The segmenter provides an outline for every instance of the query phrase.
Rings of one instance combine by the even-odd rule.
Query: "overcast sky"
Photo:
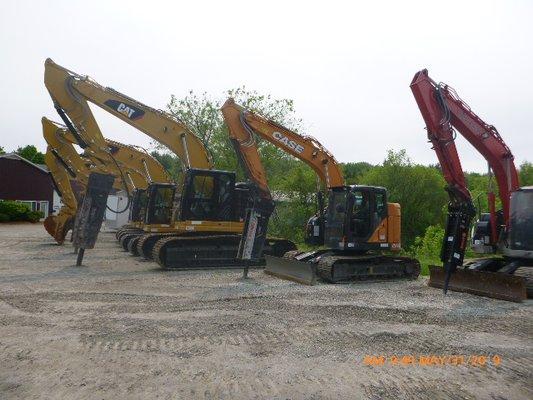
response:
[[[181,97],[191,90],[219,95],[222,91],[242,85],[276,97],[294,99],[298,117],[303,119],[308,133],[316,137],[341,161],[366,161],[380,163],[388,150],[405,148],[414,161],[423,164],[436,163],[436,157],[426,141],[423,121],[409,88],[414,72],[427,67],[432,78],[450,84],[486,122],[495,125],[514,153],[517,164],[525,160],[533,161],[532,117],[533,71],[533,1],[345,1],[174,1],[22,1],[2,0],[0,15],[0,93],[3,97],[0,109],[0,145],[9,151],[26,144],[36,144],[41,150],[45,149],[40,122],[42,115],[59,121],[43,82],[44,62],[47,57],[79,74],[87,74],[103,85],[112,87],[153,107],[164,108],[171,94]],[[99,109],[94,111],[106,137],[128,143],[149,147],[148,137]],[[458,139],[464,170],[486,171],[486,163],[468,144]]]

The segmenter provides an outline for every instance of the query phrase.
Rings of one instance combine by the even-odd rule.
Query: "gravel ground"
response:
[[[0,399],[62,398],[75,399],[222,398],[315,399],[327,398],[416,399],[533,399],[532,368],[533,301],[518,304],[457,293],[444,297],[440,291],[426,286],[426,280],[307,287],[271,277],[256,269],[247,281],[240,280],[240,270],[162,272],[155,263],[134,258],[120,249],[111,232],[102,232],[96,249],[85,252],[84,267],[75,267],[75,257],[70,246],[56,246],[40,224],[1,224],[0,229]]]

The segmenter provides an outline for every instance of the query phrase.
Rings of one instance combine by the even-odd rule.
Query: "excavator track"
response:
[[[141,236],[135,236],[129,240],[127,245],[127,249],[132,255],[136,256],[140,255],[139,254],[137,250],[137,244]]]
[[[264,257],[257,261],[244,260],[237,258],[237,254],[241,238],[240,235],[207,235],[205,236],[173,236],[159,239],[153,248],[152,256],[154,260],[164,269],[195,269],[218,268],[242,268],[246,266],[253,267],[261,267],[265,265]],[[287,249],[291,250],[297,247],[293,242],[286,240],[274,238],[267,238],[264,247],[264,253],[269,254],[282,255]]]
[[[418,260],[405,257],[368,254],[359,255],[353,254],[343,254],[328,250],[318,250],[305,253],[298,251],[290,251],[281,258],[273,257],[267,257],[267,265],[265,273],[284,279],[294,281],[302,284],[313,285],[320,279],[330,283],[337,283],[357,281],[380,280],[415,279],[420,275],[420,264]]]
[[[149,233],[141,235],[137,241],[136,248],[136,254],[148,260],[152,259],[153,249],[158,240],[165,238],[169,236],[176,236],[175,233]]]
[[[126,234],[136,233],[138,232],[142,232],[142,230],[138,228],[130,227],[126,228],[123,228],[119,229],[116,233],[116,237],[119,242],[120,242],[121,237]]]
[[[122,248],[126,251],[128,251],[128,245],[131,240],[142,235],[142,231],[141,233],[137,232],[132,232],[134,233],[125,233],[122,235],[121,236],[119,242]]]
[[[217,267],[226,268],[241,268],[245,266],[245,262],[237,258],[237,252],[240,241],[240,237],[236,235],[214,235],[210,236],[176,236],[159,239],[153,249],[153,259],[164,269],[192,269],[213,268]],[[263,259],[257,265],[259,266],[265,264]]]
[[[351,281],[376,280],[417,279],[420,273],[420,264],[418,260],[406,257],[401,257],[381,255],[362,255],[358,256],[340,255],[331,254],[320,257],[317,263],[317,275],[324,280],[331,283],[337,283]]]
[[[118,239],[118,235],[124,230],[133,229],[135,229],[132,225],[128,224],[126,224],[122,226],[116,231],[116,236]]]

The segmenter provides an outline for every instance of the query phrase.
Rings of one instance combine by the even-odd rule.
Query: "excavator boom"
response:
[[[71,132],[64,127],[47,119],[42,118],[43,135],[48,144],[45,160],[62,200],[63,205],[57,216],[49,216],[45,222],[45,228],[56,240],[59,244],[63,243],[67,232],[72,226],[72,220],[76,214],[79,200],[84,192],[91,172],[107,174],[120,169],[121,173],[118,180],[114,181],[114,189],[119,190],[126,186],[130,191],[136,189],[146,189],[153,179],[161,181],[171,181],[161,164],[141,148],[124,144],[106,139],[106,144],[116,163],[111,169],[105,162],[105,157],[95,157],[79,155],[73,145],[78,143]]]
[[[184,163],[186,168],[212,169],[213,166],[208,153],[200,139],[190,132],[187,127],[165,112],[151,108],[113,89],[103,86],[86,76],[79,75],[55,63],[50,58],[45,61],[45,84],[59,112],[67,115],[74,124],[77,135],[86,146],[90,148],[96,146],[105,147],[105,141],[98,125],[87,103],[89,101],[146,134],[153,139],[169,148]]]
[[[461,268],[469,238],[471,222],[476,212],[465,178],[455,144],[455,131],[459,132],[486,160],[489,166],[489,173],[494,174],[498,187],[502,207],[501,218],[495,208],[495,195],[490,189],[488,193],[489,213],[486,221],[479,221],[476,225],[476,232],[481,226],[482,236],[474,240],[474,246],[483,252],[493,252],[500,247],[509,247],[505,244],[510,225],[510,211],[511,195],[519,190],[518,174],[513,159],[512,153],[494,126],[485,123],[457,94],[454,89],[443,83],[437,83],[430,78],[426,69],[416,73],[410,86],[426,125],[428,137],[433,146],[442,169],[450,198],[447,222],[441,254],[444,269],[437,267],[430,267],[430,285],[441,288],[478,294],[509,300],[520,301],[526,296],[526,281],[512,274],[522,265],[527,265],[527,261],[515,264],[511,267],[501,267],[505,262],[501,259],[489,262],[489,258],[475,263],[468,269]],[[503,269],[508,273],[503,274],[496,271]]]

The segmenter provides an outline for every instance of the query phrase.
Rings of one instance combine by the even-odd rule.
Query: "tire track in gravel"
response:
[[[153,351],[178,350],[195,345],[207,344],[211,346],[249,346],[279,344],[304,345],[308,343],[324,342],[338,345],[344,343],[348,344],[352,347],[371,347],[380,350],[386,350],[390,353],[395,344],[401,344],[403,351],[414,351],[418,354],[430,354],[443,345],[448,338],[444,335],[437,340],[428,338],[421,334],[404,333],[398,334],[388,332],[366,333],[349,330],[314,330],[306,329],[275,332],[244,333],[228,336],[198,335],[169,338],[155,338],[135,340],[129,339],[125,340],[109,339],[86,339],[80,340],[79,345],[82,351],[98,353],[105,353],[109,351],[118,351],[133,350],[142,351],[146,349]],[[376,347],[376,343],[384,343],[384,337],[394,338],[386,346]]]

